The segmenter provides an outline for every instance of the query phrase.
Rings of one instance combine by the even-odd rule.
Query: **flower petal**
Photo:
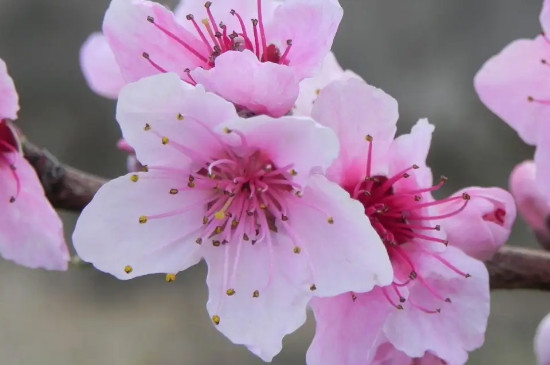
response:
[[[550,348],[548,345],[550,342],[550,313],[542,320],[537,330],[535,337],[535,351],[539,365],[546,365],[550,364]]]
[[[99,270],[110,273],[120,279],[128,279],[138,276],[154,273],[177,273],[197,263],[201,259],[200,246],[195,243],[195,235],[202,226],[204,210],[199,208],[201,204],[207,204],[209,192],[199,191],[185,191],[182,187],[187,183],[186,177],[176,172],[166,171],[152,171],[145,173],[130,174],[110,181],[101,188],[79,217],[73,236],[74,245],[78,254],[84,261],[91,262]],[[172,195],[169,190],[181,188],[178,194]]]
[[[446,233],[449,244],[462,250],[467,254],[477,259],[484,261],[490,259],[499,248],[506,243],[516,216],[516,209],[513,197],[505,190],[498,188],[490,188],[471,187],[460,190],[452,196],[460,196],[464,193],[469,194],[471,198],[468,202],[466,208],[459,213],[442,221],[442,226]],[[439,214],[444,214],[456,210],[456,206],[445,204],[438,207]]]
[[[94,33],[90,35],[81,48],[80,53],[80,62],[83,74],[90,88],[96,93],[104,97],[109,98],[116,99],[121,89],[126,83],[122,76],[120,69],[113,52],[102,33]]]
[[[536,165],[536,180],[539,191],[546,197],[547,201],[550,201],[550,127],[546,121],[540,127],[537,143],[537,148],[535,152],[534,160]]]
[[[125,140],[135,149],[138,160],[145,165],[158,165],[176,167],[186,169],[191,159],[178,148],[177,144],[183,145],[201,155],[207,155],[209,151],[220,147],[219,140],[210,130],[218,124],[237,117],[236,112],[232,104],[213,94],[205,92],[202,87],[193,87],[183,82],[174,74],[165,74],[143,79],[124,88],[120,94],[117,110],[117,119],[121,127]]]
[[[375,344],[380,336],[380,332],[389,314],[395,310],[385,299],[379,287],[370,292],[358,294],[347,293],[331,298],[312,298],[311,305],[315,316],[316,324],[315,336],[307,352],[307,365],[330,365],[334,364],[345,365],[370,364],[373,360],[376,348]]]
[[[330,50],[337,30],[343,15],[343,10],[336,0],[289,0],[283,2],[275,11],[271,24],[266,25],[267,40],[273,41],[281,51],[285,49],[287,40],[292,40],[292,47],[288,56],[290,66],[296,73],[299,79],[312,76],[320,66],[325,56]]]
[[[534,230],[540,242],[546,247],[550,247],[550,227],[547,223],[550,216],[550,202],[541,192],[536,180],[536,167],[534,161],[526,161],[516,166],[512,172],[510,178],[509,186],[516,202],[518,211],[529,227]]]
[[[192,77],[197,83],[201,84],[208,90],[217,94],[239,106],[256,114],[267,114],[277,118],[289,112],[298,96],[299,89],[298,82],[293,72],[289,67],[269,62],[261,63],[250,50],[239,52],[229,51],[216,58],[216,66],[209,70],[198,68],[191,72]]]
[[[208,51],[198,38],[190,33],[178,24],[170,10],[157,3],[141,0],[112,0],[111,4],[106,13],[103,24],[103,31],[120,67],[124,79],[130,82],[148,76],[160,73],[148,60],[143,57],[144,52],[148,54],[150,59],[166,71],[178,73],[182,78],[186,78],[185,69],[205,65],[205,61],[196,56],[175,39],[159,29],[155,25],[148,21],[148,17],[154,17],[154,22],[173,34],[180,42],[184,42],[202,55],[209,55]]]
[[[220,129],[226,127],[230,130],[239,131],[243,133],[249,146],[257,148],[269,156],[278,169],[289,165],[294,171],[293,181],[302,187],[306,185],[313,170],[318,171],[323,171],[327,169],[337,155],[339,146],[337,138],[331,130],[316,123],[311,118],[297,117],[284,117],[276,119],[266,116],[259,116],[245,119],[239,118],[225,124],[220,125]],[[240,140],[235,135],[236,141]]]
[[[349,183],[355,183],[364,177],[368,153],[368,144],[365,140],[366,135],[373,136],[373,157],[379,161],[384,161],[388,149],[394,138],[398,116],[397,103],[393,98],[381,90],[373,87],[358,79],[351,79],[343,81],[335,81],[322,90],[312,110],[312,115],[315,120],[335,131],[339,138],[342,147],[338,159],[331,167],[328,173],[331,180],[338,182],[342,185]],[[377,163],[372,165],[379,168],[385,163]]]
[[[277,239],[275,234],[272,250],[265,241],[252,245],[248,242],[237,241],[218,247],[207,245],[205,249],[205,259],[208,264],[208,274],[209,300],[207,305],[208,311],[217,328],[233,342],[247,346],[249,350],[266,361],[270,361],[282,349],[282,339],[285,335],[293,332],[306,321],[306,305],[312,295],[305,283],[297,285],[296,278],[306,278],[300,271],[302,267],[298,257],[292,251],[290,247],[286,250],[276,243]]]
[[[488,60],[475,77],[474,83],[477,92],[483,103],[495,114],[517,131],[520,136],[526,143],[535,144],[538,134],[538,124],[544,124],[550,117],[550,108],[547,103],[550,99],[550,60],[542,62],[541,60],[546,60],[550,51],[550,45],[544,36],[539,36],[533,40],[518,40],[511,43],[497,55]],[[536,101],[529,101],[531,96]]]
[[[360,76],[349,70],[344,71],[338,63],[335,56],[331,51],[326,56],[319,71],[315,75],[300,82],[300,92],[293,109],[293,115],[310,116],[312,115],[312,109],[315,102],[323,88],[324,88],[333,81],[346,80],[353,78],[360,79]]]
[[[548,34],[550,33],[550,1],[546,0],[544,0],[543,3],[543,7],[539,19],[545,33]]]
[[[287,206],[289,216],[287,233],[291,236],[296,246],[300,247],[306,258],[310,262],[314,288],[316,296],[334,296],[348,291],[363,292],[369,291],[376,285],[387,285],[393,280],[393,271],[384,245],[365,214],[363,206],[357,201],[350,198],[347,192],[321,175],[314,175],[302,197],[289,200]]]
[[[411,357],[422,357],[427,350],[452,365],[464,364],[467,360],[468,352],[480,347],[483,343],[490,308],[489,301],[489,283],[487,270],[481,261],[476,260],[468,256],[458,249],[453,247],[449,247],[446,251],[441,253],[441,257],[454,265],[462,271],[469,273],[472,277],[466,279],[453,271],[434,258],[426,254],[416,255],[417,272],[422,274],[426,282],[443,297],[451,298],[451,303],[444,302],[434,297],[425,286],[417,282],[415,286],[410,289],[409,299],[424,307],[432,309],[440,308],[442,313],[427,314],[411,305],[404,305],[404,310],[394,312],[388,319],[385,325],[384,331],[389,341],[399,350],[404,352]]]
[[[16,91],[14,83],[12,79],[9,75],[7,71],[7,67],[4,61],[0,58],[0,120],[5,119],[11,119],[13,120],[17,118],[17,113],[19,109],[18,99],[18,95]]]
[[[50,270],[66,270],[68,265],[69,253],[64,239],[61,220],[44,195],[44,191],[32,166],[19,154],[13,153],[6,156],[16,168],[15,172],[19,180],[21,189],[14,202],[10,204],[10,199],[16,195],[17,188],[15,179],[9,165],[0,162],[0,254],[6,259],[14,261],[18,264],[32,268],[42,268]]]

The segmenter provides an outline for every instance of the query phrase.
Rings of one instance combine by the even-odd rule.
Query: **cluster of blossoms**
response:
[[[434,179],[426,161],[434,128],[425,118],[418,121],[410,133],[395,137],[399,106],[392,97],[362,80],[358,75],[341,69],[330,49],[343,12],[337,0],[185,0],[174,13],[159,4],[144,0],[112,0],[103,24],[103,34],[92,34],[81,50],[81,64],[91,89],[104,96],[118,99],[116,118],[124,135],[118,146],[131,154],[128,174],[105,184],[81,214],[73,235],[74,246],[81,259],[122,280],[161,272],[169,282],[179,273],[205,259],[208,266],[208,311],[212,324],[234,343],[243,345],[266,362],[282,351],[282,338],[304,324],[308,307],[314,311],[316,332],[307,354],[308,365],[405,364],[465,364],[469,352],[482,346],[490,309],[488,273],[484,263],[506,242],[517,212],[513,196],[499,188],[468,187],[442,199],[433,198],[448,179]],[[534,40],[516,42],[486,64],[475,79],[480,98],[528,142],[537,146],[535,161],[520,165],[511,177],[511,187],[521,212],[543,241],[550,245],[550,133],[549,124],[550,88],[547,84],[550,41],[543,34]],[[22,156],[18,134],[10,121],[17,116],[17,96],[4,64],[0,62],[0,175],[0,204],[8,206],[0,211],[0,254],[25,266],[66,270],[69,255],[61,231],[61,223],[45,197],[36,174]],[[546,345],[550,332],[547,319],[537,334],[537,352],[542,359],[550,357]],[[550,28],[550,1],[545,2],[541,22]]]

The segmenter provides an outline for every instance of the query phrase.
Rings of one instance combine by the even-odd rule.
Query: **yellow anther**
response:
[[[295,169],[290,169],[289,172],[291,176],[297,176],[298,173],[297,172]]]
[[[226,213],[223,211],[217,211],[214,215],[215,219],[220,220],[224,220],[226,217]]]
[[[233,220],[231,224],[232,229],[233,228],[236,228],[238,226],[239,222],[238,220]]]
[[[168,137],[163,136],[161,140],[163,145],[164,145],[168,144],[169,140]]]
[[[252,295],[254,299],[255,298],[258,298],[260,294],[258,290],[255,290]]]
[[[176,275],[174,274],[166,274],[165,280],[167,283],[174,282],[176,279]]]
[[[196,186],[195,182],[191,181],[189,181],[187,185],[189,188],[194,188]]]
[[[149,131],[151,128],[150,124],[146,123],[144,127],[144,131]]]
[[[130,180],[133,182],[137,182],[139,180],[139,176],[135,174],[133,174],[130,176]]]
[[[299,246],[295,246],[293,250],[294,253],[296,254],[300,254],[301,252],[301,248]]]
[[[221,244],[222,243],[218,240],[214,240],[212,243],[214,247],[219,247]]]
[[[186,118],[180,113],[177,114],[177,119],[180,121],[184,120]]]
[[[146,216],[140,216],[139,218],[139,222],[140,224],[144,224],[147,223],[148,220]]]
[[[125,266],[124,270],[126,274],[130,274],[133,270],[133,268],[132,267],[128,265],[129,266]]]
[[[315,284],[313,284],[310,286],[310,290],[313,291],[317,290],[317,288]]]
[[[261,209],[265,209],[268,207],[266,205],[262,203],[261,205],[260,203],[260,207]]]
[[[223,227],[221,226],[217,226],[214,231],[215,234],[219,234],[223,232]]]
[[[329,224],[334,224],[334,220],[333,217],[329,217],[327,221],[328,221]]]
[[[219,325],[220,321],[220,317],[217,315],[213,315],[212,318],[212,320],[215,325]]]
[[[232,296],[236,293],[234,289],[227,289],[226,293],[228,296]]]
[[[232,133],[232,130],[226,127],[223,129],[226,134],[228,134]]]
[[[170,193],[171,195],[175,195],[178,194],[179,190],[178,192],[178,189],[170,189]]]
[[[373,137],[371,135],[367,135],[366,134],[365,139],[367,142],[371,142],[373,141]]]
[[[321,93],[321,89],[316,89],[315,92],[316,95],[319,95]]]

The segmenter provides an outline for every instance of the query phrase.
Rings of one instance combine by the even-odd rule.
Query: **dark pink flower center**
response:
[[[432,192],[440,189],[447,179],[443,176],[437,185],[412,189],[396,188],[396,184],[409,177],[420,166],[414,164],[390,177],[372,175],[372,148],[373,140],[370,135],[365,138],[369,144],[366,172],[362,180],[351,186],[345,187],[352,197],[362,203],[373,227],[381,238],[387,250],[393,265],[397,273],[408,272],[408,277],[402,278],[395,277],[392,285],[383,288],[384,294],[389,302],[398,309],[402,309],[405,298],[401,293],[401,288],[416,280],[420,281],[436,298],[446,302],[450,302],[450,298],[445,298],[429,285],[418,271],[412,259],[403,248],[403,244],[414,245],[424,253],[434,258],[450,269],[462,276],[469,277],[467,273],[461,271],[435,253],[424,247],[426,243],[431,242],[447,245],[448,241],[438,237],[436,233],[440,230],[440,224],[433,225],[433,222],[440,222],[457,214],[465,209],[470,199],[469,195],[465,193],[460,196],[452,197],[440,200],[424,201],[423,194]],[[457,204],[456,208],[444,214],[430,213],[430,208],[449,204]],[[410,304],[427,313],[437,313],[440,309],[429,309],[409,299]]]
[[[18,155],[18,143],[12,129],[8,126],[7,122],[2,120],[0,123],[0,165],[8,165],[15,183],[15,189],[14,194],[10,196],[9,201],[10,203],[14,203],[19,195],[21,188],[21,183],[17,173],[16,163],[15,159]]]
[[[252,27],[248,27],[239,12],[233,9],[228,10],[228,14],[236,18],[240,26],[236,29],[229,29],[223,21],[218,23],[211,11],[212,1],[205,2],[205,12],[204,17],[201,21],[197,21],[194,14],[188,14],[186,18],[192,24],[198,38],[203,47],[194,46],[188,41],[178,36],[156,21],[153,16],[146,19],[159,30],[177,43],[202,63],[201,68],[208,69],[214,67],[216,58],[227,51],[241,51],[248,50],[255,54],[260,62],[270,62],[278,64],[289,65],[288,56],[292,46],[292,40],[287,40],[286,48],[283,53],[275,44],[269,42],[267,38],[264,23],[261,0],[257,0],[258,17],[250,20]],[[164,68],[153,61],[149,53],[144,51],[143,55],[159,72],[167,72]],[[186,70],[191,83],[195,83],[189,74],[189,70]]]

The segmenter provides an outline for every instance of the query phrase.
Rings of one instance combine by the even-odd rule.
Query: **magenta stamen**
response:
[[[292,46],[292,40],[287,40],[287,46],[284,52],[279,61],[279,64],[284,64],[288,65],[289,64],[286,59],[289,53]]]
[[[209,51],[209,53],[213,53],[213,49],[206,37],[202,31],[202,30],[198,24],[195,20],[193,15],[192,14],[188,14],[186,18],[192,22],[198,34],[202,41],[207,47]]]
[[[263,22],[262,5],[262,0],[257,0],[258,14],[258,22],[259,28],[262,44],[262,57],[259,61],[267,61],[267,59],[265,59],[267,55],[267,44],[265,31]]]
[[[403,310],[403,306],[399,304],[399,305],[395,303],[395,301],[391,298],[387,292],[387,287],[383,287],[382,290],[382,292],[387,301],[394,307],[399,310]]]
[[[192,76],[190,72],[192,71],[188,68],[184,70],[184,72],[187,76],[189,80],[190,81],[184,80],[184,81],[192,85],[192,86],[196,86],[197,84],[197,83]]]
[[[373,140],[372,136],[368,135],[366,138],[366,139],[368,143],[367,162],[366,165],[366,177],[369,178],[371,177],[372,159],[372,155],[373,155],[372,151],[373,145]]]
[[[260,49],[258,31],[257,27],[258,25],[258,20],[256,19],[252,19],[253,29],[254,38],[255,44],[255,53],[257,58],[260,59]]]
[[[528,96],[527,98],[528,102],[536,103],[546,105],[550,105],[550,100],[540,99],[535,98],[531,96]]]
[[[221,50],[220,45],[217,38],[216,38],[211,26],[210,27],[210,22],[206,19],[205,18],[202,22],[213,43],[214,43],[214,47],[213,54],[220,53],[216,51],[219,50]]]
[[[197,51],[183,40],[162,26],[156,23],[153,17],[148,17],[147,20],[151,23],[158,29],[172,39],[182,46],[194,55],[200,60],[205,63],[208,63],[208,59],[206,58]]]
[[[411,300],[409,298],[409,304],[410,304],[417,309],[427,314],[436,314],[441,312],[441,310],[439,308],[434,310],[431,310],[419,305],[415,303]]]
[[[448,218],[458,214],[459,213],[465,209],[469,201],[470,200],[464,200],[464,202],[460,208],[456,210],[449,213],[435,216],[412,216],[406,218],[409,220],[438,220]]]
[[[242,18],[239,13],[234,10],[231,10],[231,14],[237,17],[238,20],[241,26],[242,33],[241,34],[244,40],[245,40],[245,44],[246,48],[252,51],[254,51],[252,44],[248,36],[245,24]]]
[[[162,73],[167,73],[168,71],[162,67],[152,60],[151,59],[149,54],[145,52],[143,52],[142,55],[142,57],[146,59],[156,70]]]

